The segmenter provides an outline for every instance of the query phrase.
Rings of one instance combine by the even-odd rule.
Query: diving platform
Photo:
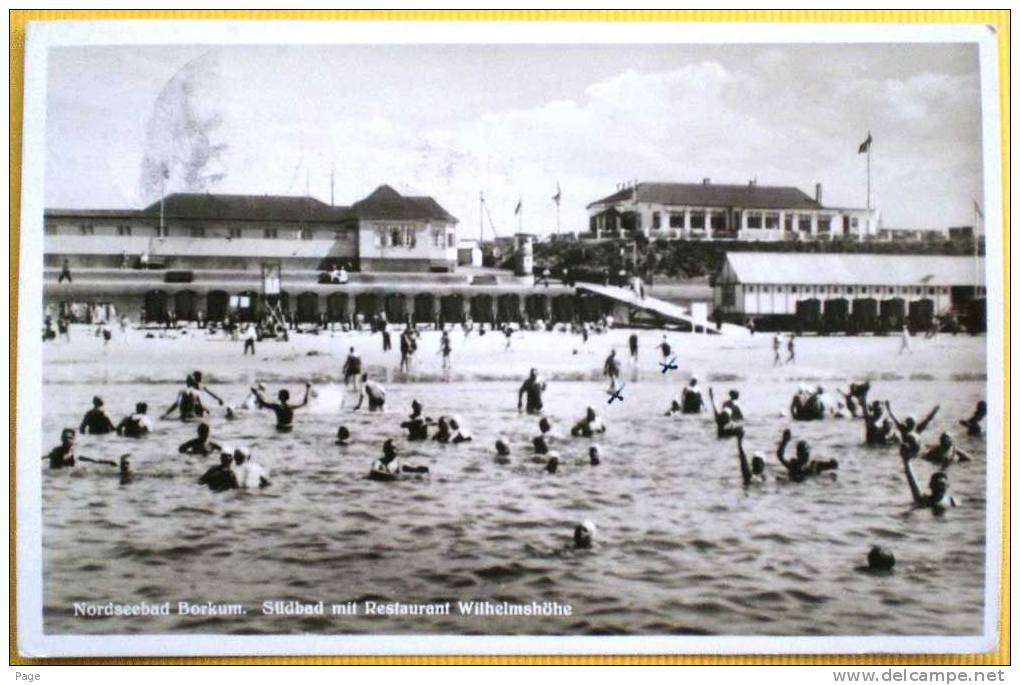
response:
[[[635,317],[649,317],[662,323],[678,324],[698,333],[738,336],[751,334],[745,327],[729,323],[718,325],[707,318],[707,308],[697,313],[694,308],[689,308],[660,299],[648,296],[642,298],[630,288],[611,286],[603,286],[587,283],[577,283],[576,287],[577,293],[602,298],[613,307],[613,315],[617,322],[625,324],[634,322]]]

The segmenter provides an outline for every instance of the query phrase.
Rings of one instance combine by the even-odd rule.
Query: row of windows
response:
[[[926,295],[949,294],[949,288],[944,286],[940,287],[922,287],[918,286],[908,287],[874,286],[797,286],[745,285],[745,291],[749,293],[761,292],[766,293],[775,292],[779,293],[810,294],[814,293],[819,294],[891,294],[898,292],[903,294]]]
[[[704,230],[706,225],[706,219],[707,211],[696,210],[688,212],[691,231]],[[726,228],[726,211],[711,213],[709,223],[713,230],[721,230]],[[670,228],[680,229],[684,228],[684,213],[669,213],[668,219]],[[662,226],[662,217],[660,212],[652,212],[652,229],[660,229]]]
[[[229,227],[225,234],[217,230],[212,231],[211,237],[239,239],[245,235],[241,227]],[[329,232],[299,229],[299,237],[304,240],[321,239],[329,239]],[[191,226],[188,230],[188,236],[192,238],[203,238],[211,235],[204,226]],[[117,237],[128,237],[133,235],[134,227],[130,225],[117,225],[116,230]],[[80,224],[78,228],[78,234],[82,236],[95,236],[95,226],[91,224]],[[268,239],[279,239],[279,232],[277,228],[264,228],[262,232],[262,237]],[[342,230],[333,230],[331,239],[343,241],[349,238],[349,232]],[[49,235],[56,234],[56,227],[47,225],[45,231]]]
[[[411,249],[417,246],[417,233],[414,224],[392,225],[382,226],[375,229],[374,246],[378,248],[393,247],[404,247]],[[454,247],[456,239],[453,231],[449,231],[444,227],[433,227],[430,231],[431,242],[433,247],[441,248],[446,247]]]

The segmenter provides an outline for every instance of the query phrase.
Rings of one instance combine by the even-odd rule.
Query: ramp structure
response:
[[[693,332],[727,335],[749,335],[749,331],[744,327],[729,323],[723,323],[718,327],[704,315],[697,316],[689,308],[649,296],[641,298],[633,289],[614,286],[604,286],[586,283],[580,283],[575,287],[579,293],[588,293],[610,301],[621,316],[613,315],[620,321],[628,322],[633,314],[640,312],[656,317],[664,322],[689,326]]]

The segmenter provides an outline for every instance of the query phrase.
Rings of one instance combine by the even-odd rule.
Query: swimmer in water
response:
[[[165,419],[176,410],[179,411],[180,420],[188,420],[205,415],[209,412],[202,403],[200,394],[193,376],[189,375],[185,381],[186,387],[178,392],[173,404],[165,411],[161,418]]]
[[[408,420],[401,423],[400,427],[408,430],[408,440],[413,441],[422,441],[428,439],[428,427],[432,422],[426,417],[422,416],[423,406],[418,400],[412,400],[412,412],[409,416]]]
[[[922,493],[916,482],[910,463],[910,459],[906,454],[901,454],[907,480],[915,506],[922,508],[931,508],[934,515],[943,515],[947,509],[957,506],[957,501],[949,494],[949,482],[947,474],[943,471],[934,472],[929,481],[929,493]]]
[[[548,454],[549,450],[548,444],[545,437],[541,435],[534,437],[532,443],[534,451],[536,455],[544,455]]]
[[[224,401],[219,396],[214,393],[207,387],[203,385],[203,375],[201,371],[196,370],[192,372],[191,377],[194,387],[197,391],[206,393],[218,402],[219,406],[224,406]]]
[[[943,470],[953,463],[962,463],[972,461],[972,456],[967,452],[957,446],[952,436],[947,432],[943,432],[940,437],[939,443],[928,448],[921,456],[924,460],[937,465]]]
[[[118,468],[119,482],[121,485],[125,485],[133,481],[135,476],[130,464],[130,457],[128,454],[124,454],[119,458]]]
[[[825,407],[823,399],[824,391],[823,386],[818,386],[813,392],[808,390],[802,383],[790,404],[790,414],[792,419],[802,421],[821,420],[825,418]]]
[[[865,422],[866,444],[872,446],[888,445],[896,442],[898,437],[895,426],[890,418],[886,417],[880,401],[873,401],[869,404],[865,397],[862,403],[863,414]]]
[[[75,466],[75,457],[74,450],[75,432],[73,428],[66,428],[62,430],[59,445],[51,450],[44,459],[48,461],[50,469],[56,469]]]
[[[795,482],[802,482],[811,476],[815,476],[828,471],[838,470],[838,463],[835,459],[827,460],[816,460],[811,458],[811,451],[809,443],[804,440],[797,441],[795,457],[788,461],[783,457],[787,446],[791,440],[791,430],[785,429],[777,450],[777,457],[786,469],[791,480]]]
[[[598,444],[594,444],[589,447],[588,453],[589,455],[589,465],[594,466],[600,465],[601,461],[600,456],[600,448]]]
[[[207,470],[199,479],[198,483],[206,486],[214,492],[219,492],[231,489],[237,489],[239,486],[232,467],[233,461],[232,450],[225,447],[220,456],[220,463]]]
[[[449,419],[449,428],[453,435],[451,442],[455,444],[471,441],[472,437],[469,431],[463,427],[461,420],[457,415]]]
[[[443,444],[449,443],[452,437],[450,428],[450,424],[446,416],[441,416],[437,421],[437,432],[432,436],[432,440],[438,441]]]
[[[737,436],[738,457],[739,457],[742,480],[744,485],[748,486],[754,483],[763,483],[766,481],[765,465],[765,458],[763,452],[757,451],[751,457],[750,464],[745,452],[743,443],[744,433],[742,429]]]
[[[502,438],[500,438],[495,441],[495,447],[496,455],[495,460],[497,464],[505,465],[510,463],[510,449],[508,443]]]
[[[862,383],[851,383],[847,392],[837,389],[844,399],[846,408],[848,409],[852,417],[856,418],[866,409],[867,395],[870,389],[870,381]]]
[[[251,388],[256,396],[257,404],[260,408],[273,410],[277,418],[276,429],[281,432],[286,432],[292,430],[293,424],[294,410],[301,408],[307,405],[311,386],[310,382],[306,382],[304,398],[300,404],[292,405],[289,404],[290,395],[288,390],[282,388],[278,394],[279,403],[270,403],[266,401],[256,388]]]
[[[242,489],[261,489],[271,485],[266,469],[260,465],[252,461],[248,450],[238,446],[234,451],[234,460],[233,471],[238,487]]]
[[[538,374],[537,369],[531,368],[528,378],[524,381],[519,390],[518,397],[518,411],[522,411],[522,401],[525,395],[527,396],[526,412],[530,414],[537,414],[541,413],[543,406],[542,395],[546,388],[546,383]]]
[[[889,550],[877,545],[873,545],[870,550],[867,558],[868,564],[868,570],[874,572],[891,572],[895,565],[895,557]]]
[[[391,481],[399,479],[402,474],[429,474],[428,466],[412,466],[402,465],[397,456],[397,449],[392,439],[387,439],[383,445],[383,456],[372,464],[368,477],[372,480]]]
[[[717,430],[717,438],[723,439],[737,436],[743,432],[742,423],[742,413],[739,418],[735,415],[731,407],[735,406],[739,412],[739,406],[733,405],[728,402],[723,405],[723,409],[719,411],[716,406],[714,399],[714,393],[712,388],[709,388],[709,394],[710,402],[713,412]],[[731,391],[731,397],[737,391]]]
[[[939,405],[936,405],[922,421],[918,423],[913,416],[909,416],[902,422],[898,420],[892,411],[890,403],[886,400],[885,407],[888,415],[899,432],[901,441],[907,440],[908,436],[913,436],[916,441],[919,442],[919,434],[923,432],[930,424],[939,410]]]
[[[117,434],[124,437],[137,438],[141,438],[147,435],[152,429],[152,424],[151,420],[147,414],[147,403],[143,402],[136,403],[135,413],[123,419],[118,425],[116,429]]]
[[[591,437],[597,433],[604,433],[607,429],[597,414],[594,408],[590,406],[586,410],[586,415],[571,428],[571,435],[577,437]]]
[[[369,381],[367,373],[362,373],[360,387],[358,404],[353,408],[358,411],[366,397],[368,401],[368,410],[371,412],[384,411],[386,399],[386,392],[382,385],[375,381]]]
[[[103,408],[104,403],[101,397],[95,396],[92,401],[93,407],[85,414],[79,427],[79,432],[83,434],[89,434],[98,435],[107,434],[115,431],[115,427],[111,420]]]
[[[347,446],[351,436],[349,429],[345,426],[341,425],[338,429],[336,439],[334,444],[340,446]]]
[[[197,427],[197,437],[182,443],[177,450],[181,454],[194,454],[203,456],[207,456],[216,451],[221,451],[221,446],[210,439],[210,427],[208,423],[202,422]]]
[[[578,549],[588,549],[592,547],[593,542],[597,529],[593,522],[587,520],[575,526],[573,537],[574,547]]]
[[[967,419],[960,420],[960,424],[967,428],[968,435],[974,437],[980,437],[983,432],[981,422],[985,417],[987,413],[987,406],[986,401],[982,400],[977,402],[975,410],[971,417]]]
[[[551,452],[549,455],[548,460],[545,467],[545,471],[550,474],[554,474],[557,473],[559,465],[559,455],[555,452]]]

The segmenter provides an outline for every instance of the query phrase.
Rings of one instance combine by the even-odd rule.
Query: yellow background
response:
[[[904,10],[829,11],[821,10],[695,10],[689,11],[617,10],[592,11],[576,10],[409,10],[387,11],[359,10],[248,11],[240,10],[55,10],[14,11],[10,15],[10,244],[11,290],[10,407],[16,406],[16,334],[23,99],[25,26],[30,21],[87,20],[280,20],[491,21],[684,22],[984,24],[995,28],[998,48],[1002,169],[1004,330],[1003,461],[1001,575],[998,650],[990,653],[962,655],[908,655],[900,654],[766,656],[482,656],[321,657],[251,657],[24,659],[17,654],[16,613],[15,467],[13,458],[10,462],[10,662],[19,665],[67,664],[450,664],[672,664],[810,665],[949,664],[980,666],[1009,664],[1010,533],[1009,448],[1009,229],[1010,123],[1009,44],[1010,15],[1008,10],[950,10],[928,11]],[[11,445],[15,443],[15,420],[13,416],[10,425]]]

